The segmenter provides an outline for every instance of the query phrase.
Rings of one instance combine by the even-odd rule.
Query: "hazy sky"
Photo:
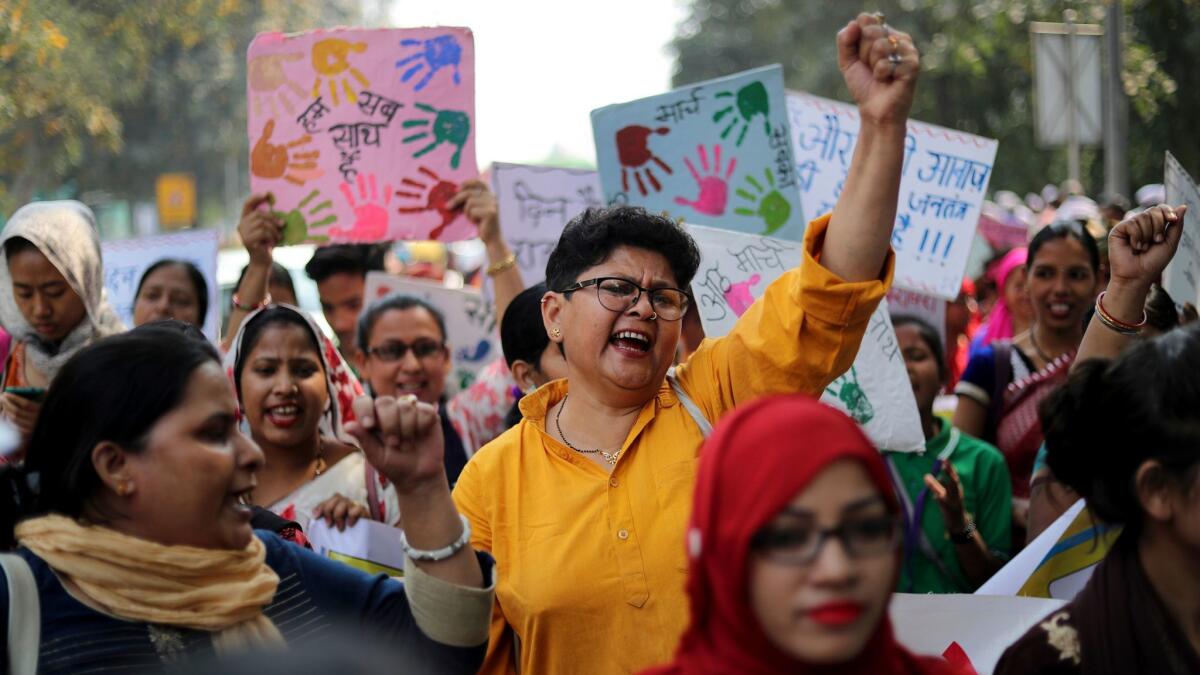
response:
[[[493,161],[534,162],[546,158],[556,146],[564,153],[593,163],[595,156],[589,113],[597,107],[667,91],[674,60],[666,48],[687,11],[677,0],[452,0],[392,0],[391,23],[397,27],[440,25],[467,26],[474,31],[476,52],[477,155],[481,169]]]

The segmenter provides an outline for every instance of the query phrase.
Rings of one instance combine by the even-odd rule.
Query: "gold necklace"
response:
[[[575,446],[566,438],[561,426],[560,418],[569,395],[565,396],[556,414],[555,419],[556,428],[560,437],[569,448],[578,453],[585,454],[600,454],[609,465],[615,465],[622,452],[621,448],[611,453],[598,449],[582,449]]]

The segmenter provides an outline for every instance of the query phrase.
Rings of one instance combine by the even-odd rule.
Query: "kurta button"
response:
[[[614,477],[610,477],[609,483],[611,487],[618,487],[619,483],[618,479]]]
[[[622,540],[627,540],[629,537],[629,532],[625,529],[620,529],[617,534],[618,538]]]

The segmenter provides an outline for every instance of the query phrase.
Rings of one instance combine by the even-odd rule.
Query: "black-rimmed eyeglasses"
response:
[[[829,539],[837,538],[848,556],[854,558],[874,557],[893,551],[898,541],[902,524],[899,518],[890,515],[884,517],[849,520],[836,527],[825,529],[802,525],[783,528],[765,528],[757,532],[751,540],[751,547],[769,559],[791,565],[808,565],[815,561]]]
[[[662,320],[673,321],[681,319],[688,310],[689,300],[685,291],[675,288],[658,288],[650,289],[644,288],[626,279],[615,277],[601,277],[580,282],[558,292],[568,294],[595,285],[600,304],[608,310],[616,312],[625,312],[637,305],[644,292],[649,295],[652,311]]]

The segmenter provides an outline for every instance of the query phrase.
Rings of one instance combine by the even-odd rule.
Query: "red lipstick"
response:
[[[833,602],[820,605],[808,611],[809,617],[821,625],[832,627],[841,627],[854,622],[862,615],[864,609],[862,605],[852,602]]]

